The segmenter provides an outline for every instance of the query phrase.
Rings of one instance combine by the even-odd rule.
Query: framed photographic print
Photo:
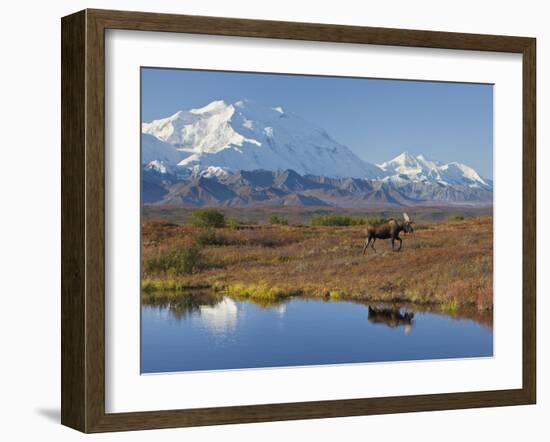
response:
[[[96,10],[87,10],[62,18],[62,423],[85,432],[96,432],[529,404],[536,403],[535,307],[536,230],[535,85],[535,40],[531,38]]]

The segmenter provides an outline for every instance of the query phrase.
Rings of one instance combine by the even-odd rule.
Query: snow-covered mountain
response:
[[[442,163],[404,152],[391,160],[378,165],[369,163],[356,156],[350,149],[334,140],[321,128],[279,107],[263,107],[247,100],[242,100],[232,104],[215,101],[202,108],[178,112],[166,118],[142,123],[142,161],[147,194],[144,201],[171,204],[214,204],[237,205],[264,204],[334,205],[346,207],[451,204],[486,205],[492,203],[493,181],[481,177],[473,168],[458,162]]]
[[[141,133],[141,161],[144,166],[165,172],[169,171],[173,171],[178,163],[187,156],[185,153],[177,150],[172,145],[161,140],[152,135],[145,133]]]
[[[428,182],[437,183],[445,186],[462,185],[468,186],[474,188],[478,187],[487,189],[491,187],[490,181],[482,178],[475,170],[468,166],[457,162],[443,163],[426,159],[422,154],[415,157],[406,152],[403,152],[392,160],[378,165],[385,173],[386,177],[382,176],[380,178],[391,181],[398,185],[413,181],[414,182]]]
[[[214,101],[202,108],[177,112],[169,117],[142,124],[142,132],[155,137],[159,141],[170,145],[184,157],[178,163],[179,167],[203,170],[213,167],[231,171],[240,170],[293,170],[301,174],[309,174],[340,177],[375,178],[380,175],[380,168],[360,159],[347,147],[337,142],[324,130],[294,114],[287,112],[281,107],[264,107],[247,100],[242,100],[229,105],[223,101]]]

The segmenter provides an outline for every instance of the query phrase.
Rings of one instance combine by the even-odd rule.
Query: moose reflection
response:
[[[405,334],[409,334],[414,323],[413,319],[415,314],[412,312],[404,312],[402,313],[400,309],[395,307],[376,307],[368,306],[368,321],[376,324],[381,323],[393,328],[397,327],[404,326],[405,330]]]

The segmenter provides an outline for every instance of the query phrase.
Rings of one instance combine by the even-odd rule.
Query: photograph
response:
[[[141,262],[141,374],[214,370],[256,369],[493,357],[493,84],[257,72],[222,71],[142,66],[140,74]]]

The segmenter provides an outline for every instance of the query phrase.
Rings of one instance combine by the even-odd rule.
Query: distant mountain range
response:
[[[482,206],[492,204],[493,182],[481,176],[474,169],[458,162],[444,163],[429,160],[422,156],[413,156],[405,152],[390,161],[377,165],[362,160],[348,148],[332,139],[326,131],[279,107],[262,107],[245,99],[232,104],[215,101],[202,108],[180,111],[169,117],[142,124],[142,202],[157,204],[243,206],[264,204],[281,205],[356,207],[376,207],[426,205],[459,205]]]

